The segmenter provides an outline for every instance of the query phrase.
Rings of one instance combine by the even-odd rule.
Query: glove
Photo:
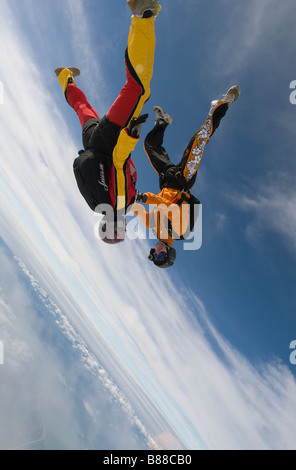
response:
[[[135,200],[135,202],[141,202],[146,203],[147,199],[147,195],[139,192],[138,190],[136,193]]]
[[[138,138],[140,135],[140,133],[143,123],[145,123],[149,116],[148,114],[144,114],[146,115],[142,115],[137,118],[133,118],[130,122],[129,126],[128,127],[128,135],[133,136],[131,137]]]

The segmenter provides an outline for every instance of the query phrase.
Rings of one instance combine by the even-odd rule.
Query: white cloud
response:
[[[0,284],[1,288],[0,311],[0,335],[4,345],[5,355],[4,363],[0,369],[0,384],[1,418],[0,435],[1,449],[34,447],[42,444],[46,437],[45,422],[45,415],[50,409],[54,415],[64,409],[58,420],[62,429],[67,421],[70,423],[69,434],[60,435],[60,443],[66,445],[70,434],[74,445],[80,440],[77,439],[78,431],[75,421],[71,417],[72,404],[67,399],[64,388],[55,374],[60,363],[53,350],[51,356],[47,357],[46,351],[39,336],[40,321],[37,317],[32,300],[26,289],[19,281],[16,268],[1,248],[0,255],[1,267]],[[50,426],[46,424],[47,431],[50,435]]]
[[[94,40],[91,36],[92,32],[89,27],[91,18],[87,15],[84,2],[81,0],[74,1],[68,0],[64,3],[64,11],[67,19],[67,23],[70,24],[72,47],[78,62],[76,66],[81,67],[82,78],[87,85],[89,94],[95,102],[100,104],[98,111],[99,114],[107,112],[107,102],[106,97],[109,93],[108,87],[106,86],[102,72],[104,68],[100,61],[100,55],[97,51],[101,51],[104,46],[105,40],[98,44],[94,44]],[[100,23],[96,22],[96,27],[99,29],[103,28],[103,18]],[[60,64],[64,66],[66,64]]]
[[[92,375],[99,379],[102,384],[104,389],[113,400],[120,404],[121,409],[125,412],[129,419],[139,430],[152,448],[157,448],[156,444],[146,430],[144,425],[135,413],[131,405],[126,397],[118,387],[94,354],[89,350],[87,345],[71,323],[70,319],[61,310],[48,295],[46,291],[40,286],[38,282],[23,263],[19,259],[19,265],[22,270],[30,280],[31,285],[42,301],[51,315],[54,316],[56,324],[71,344],[74,351],[78,352],[82,364]],[[84,401],[85,410],[90,414],[90,406]],[[99,341],[104,343],[104,338]]]
[[[296,243],[295,239],[296,227],[296,215],[295,211],[296,197],[295,187],[290,175],[282,172],[268,177],[269,183],[262,183],[254,192],[253,197],[243,196],[231,198],[232,203],[237,207],[250,214],[252,218],[251,222],[246,225],[246,235],[248,240],[256,245],[261,246],[264,239],[269,234],[276,234],[279,240],[283,242],[289,252],[296,256]]]
[[[224,74],[233,74],[236,76],[244,69],[260,57],[262,61],[267,56],[271,57],[277,62],[280,58],[277,54],[278,41],[279,42],[286,38],[286,46],[289,50],[293,43],[291,40],[294,35],[293,28],[290,22],[295,13],[295,6],[289,0],[281,2],[281,8],[277,10],[278,14],[275,15],[274,12],[278,5],[276,0],[251,0],[246,3],[228,1],[223,4],[224,14],[227,10],[227,17],[223,21],[223,27],[227,34],[223,35],[215,45],[215,50],[212,55],[215,62],[219,64],[219,70]]]

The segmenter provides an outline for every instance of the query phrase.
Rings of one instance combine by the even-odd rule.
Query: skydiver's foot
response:
[[[78,68],[74,67],[68,67],[67,70],[68,70],[72,73],[73,77],[79,76],[80,74],[80,70]],[[60,67],[56,69],[55,72],[57,76],[58,77],[62,71],[66,69],[67,68],[61,67]]]
[[[159,0],[127,0],[128,5],[132,12],[134,16],[141,18],[143,18],[156,17],[161,9],[161,7],[159,4]]]
[[[63,91],[66,97],[66,92],[68,84],[70,83],[74,83],[74,81],[75,77],[80,75],[80,71],[79,69],[75,67],[71,67],[67,68],[60,67],[55,70],[55,73],[63,89]]]
[[[167,123],[165,124],[170,125],[173,123],[173,120],[170,115],[163,110],[160,106],[154,106],[153,109],[156,115],[156,119],[155,124]]]
[[[240,95],[240,87],[236,85],[237,86],[232,86],[226,93],[223,99],[224,102],[228,104],[229,107],[233,102],[237,100]]]

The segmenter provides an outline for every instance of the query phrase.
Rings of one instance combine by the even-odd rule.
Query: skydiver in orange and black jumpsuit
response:
[[[144,147],[146,152],[153,167],[159,176],[160,191],[158,195],[148,192],[138,196],[137,200],[146,204],[155,206],[154,210],[150,213],[137,203],[134,204],[132,209],[148,229],[152,230],[159,240],[155,248],[151,250],[149,258],[157,267],[164,268],[172,266],[176,258],[176,251],[172,246],[175,239],[186,238],[192,229],[192,219],[193,215],[190,209],[190,203],[194,197],[195,205],[200,203],[190,192],[195,182],[197,173],[203,154],[206,145],[218,127],[229,107],[239,96],[241,89],[237,86],[233,86],[228,90],[223,99],[212,101],[209,113],[204,124],[192,137],[182,157],[181,161],[177,164],[172,163],[163,145],[165,129],[172,123],[172,118],[161,108],[157,106],[153,108],[156,114],[156,119],[154,127],[145,138]]]

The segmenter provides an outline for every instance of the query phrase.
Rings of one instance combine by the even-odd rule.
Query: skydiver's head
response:
[[[175,263],[176,257],[176,251],[172,246],[165,242],[161,240],[157,243],[155,249],[151,249],[150,252],[148,259],[154,263],[154,265],[162,269],[170,267]]]

